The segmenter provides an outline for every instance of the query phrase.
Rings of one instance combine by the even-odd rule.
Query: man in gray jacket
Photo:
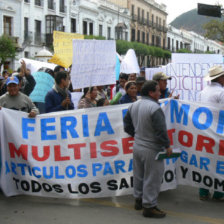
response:
[[[167,134],[167,130],[165,120],[165,116],[158,102],[161,93],[157,82],[151,80],[145,82],[142,88],[141,93],[142,98],[134,103],[130,106],[127,113],[124,118],[124,128],[126,132],[135,138],[134,144],[133,157],[134,192],[135,202],[135,209],[139,210],[143,208],[143,216],[147,217],[160,218],[165,217],[166,213],[157,208],[157,200],[160,190],[160,188],[164,171],[164,160],[154,160],[158,152],[166,150],[168,155],[171,155],[172,151],[170,147],[170,142]]]

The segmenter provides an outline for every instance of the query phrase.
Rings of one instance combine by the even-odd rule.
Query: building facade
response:
[[[224,46],[220,43],[217,42],[213,40],[210,40],[192,31],[181,30],[174,28],[176,27],[169,26],[167,34],[167,48],[172,52],[176,52],[181,49],[187,49],[191,51],[193,53],[203,53],[208,52],[218,54],[224,54]]]
[[[9,0],[1,0],[0,5],[0,35],[5,34],[9,35],[15,40],[17,47],[18,58],[26,57],[27,58],[35,58],[35,55],[42,49],[44,44],[48,47],[52,46],[53,42],[53,32],[54,30],[88,35],[103,36],[107,39],[123,39],[129,41],[130,39],[130,13],[128,9],[120,10],[119,6],[106,0]],[[9,60],[9,68],[16,69],[19,65],[17,61],[13,62]]]

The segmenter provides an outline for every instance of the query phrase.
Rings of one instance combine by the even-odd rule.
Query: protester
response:
[[[128,75],[124,73],[121,73],[119,76],[119,84],[114,87],[113,90],[113,96],[114,98],[119,91],[122,95],[122,96],[125,95],[126,92],[124,88],[125,84],[126,83],[128,79]]]
[[[205,80],[207,81],[211,81],[211,84],[207,85],[203,90],[200,95],[201,95],[201,102],[212,104],[216,103],[224,106],[224,87],[223,89],[224,83],[224,71],[222,67],[223,66],[214,66],[209,69],[209,73],[205,76]],[[209,190],[201,188],[199,190],[199,196],[200,200],[208,200],[210,195]],[[219,201],[224,200],[224,193],[219,192],[215,191],[212,197],[214,199]]]
[[[38,110],[28,96],[24,94],[19,91],[20,87],[19,86],[19,82],[18,78],[14,76],[15,77],[8,77],[6,81],[7,89],[7,93],[0,97],[0,106],[6,108],[21,111],[29,113],[28,117],[35,117],[39,112]]]
[[[137,96],[140,96],[141,94],[140,95],[142,87],[146,80],[145,77],[141,76],[139,77],[137,77],[136,80],[137,94]]]
[[[104,106],[105,106],[109,105],[109,101],[107,99],[101,98],[98,100],[97,101],[97,107]]]
[[[54,75],[54,71],[52,69],[44,67],[43,67],[39,69],[36,74],[34,72],[34,77],[36,82],[37,80],[34,90],[34,92],[41,89],[41,99],[39,96],[39,101],[38,103],[36,99],[34,102],[34,103],[39,110],[40,114],[46,113],[45,112],[45,98],[47,94],[52,87],[53,85]],[[40,80],[36,77],[38,77],[37,73],[42,73],[44,74],[44,79],[45,77],[47,81],[48,80],[47,86],[46,84],[44,88],[41,86],[43,86],[44,80],[42,83],[42,79],[39,83],[38,80]],[[32,93],[31,96],[32,98]],[[51,76],[48,76],[49,75]]]
[[[55,84],[52,89],[47,94],[45,98],[45,109],[46,113],[58,111],[70,110],[74,109],[74,105],[71,99],[71,94],[68,88],[70,82],[68,74],[66,71],[60,71],[55,74]]]
[[[140,72],[140,77],[145,77],[145,67],[141,67]]]
[[[3,76],[5,80],[10,76],[10,73],[6,70],[5,69],[2,73],[2,77]]]
[[[136,82],[134,81],[129,81],[125,84],[125,88],[126,94],[120,98],[119,103],[119,104],[132,103],[136,101],[137,99],[137,91]]]
[[[108,101],[107,93],[108,92],[104,91],[104,86],[97,86],[97,95],[96,99],[97,101],[102,98],[107,99]]]
[[[82,97],[79,102],[78,107],[78,109],[87,108],[96,107],[97,105],[96,99],[97,95],[97,88],[95,85],[94,87],[90,87],[84,88],[84,93]]]
[[[153,75],[153,80],[158,82],[160,88],[161,96],[160,94],[160,99],[165,98],[171,97],[172,95],[167,87],[167,80],[171,80],[171,77],[168,76],[162,72],[159,72]]]
[[[168,137],[164,113],[158,103],[160,95],[160,91],[158,83],[155,81],[150,80],[145,82],[142,88],[141,93],[142,99],[130,105],[124,119],[124,131],[134,137],[133,156],[133,166],[134,186],[135,208],[137,210],[141,210],[143,206],[143,216],[146,217],[161,218],[165,217],[166,213],[157,208],[157,200],[160,190],[160,188],[164,171],[164,160],[154,160],[159,151],[166,149],[168,156],[172,154],[172,150],[170,147],[170,142]]]
[[[131,73],[130,75],[129,73],[128,81],[136,81],[136,73]]]

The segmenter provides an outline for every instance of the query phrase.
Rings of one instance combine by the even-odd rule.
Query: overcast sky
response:
[[[197,4],[199,3],[213,5],[217,4],[219,2],[224,4],[223,2],[224,2],[223,0],[156,0],[156,2],[160,3],[164,3],[167,7],[167,14],[168,12],[167,22],[168,24],[174,20],[177,17],[183,13],[193,9],[196,8],[197,8]]]

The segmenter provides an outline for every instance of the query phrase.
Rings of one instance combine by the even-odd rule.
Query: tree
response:
[[[213,40],[218,40],[222,42],[224,42],[224,23],[223,21],[213,20],[212,20],[207,23],[203,25],[203,27],[205,30],[205,37],[206,37]]]
[[[2,66],[5,63],[8,58],[10,58],[14,59],[16,55],[16,46],[12,39],[6,35],[2,35],[0,38],[0,71]]]

